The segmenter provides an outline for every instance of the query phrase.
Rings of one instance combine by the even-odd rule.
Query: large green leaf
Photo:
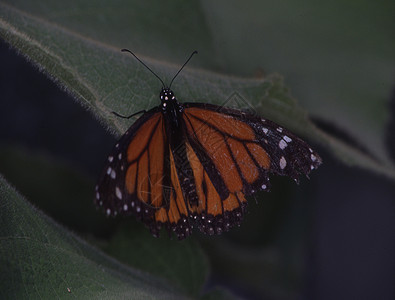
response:
[[[168,83],[179,66],[192,50],[197,48],[201,53],[177,79],[173,87],[180,100],[227,104],[235,95],[259,113],[324,146],[345,162],[394,177],[395,171],[387,156],[383,142],[386,117],[385,101],[377,102],[388,91],[389,81],[378,77],[364,86],[380,86],[379,92],[364,94],[366,98],[360,98],[359,94],[350,99],[348,94],[323,94],[314,87],[306,86],[299,94],[305,96],[302,100],[305,108],[324,119],[342,125],[357,140],[373,153],[374,158],[361,151],[354,145],[345,143],[319,130],[308,120],[306,111],[291,97],[278,76],[267,76],[263,78],[248,78],[228,76],[218,73],[222,68],[240,76],[258,68],[275,69],[269,61],[281,61],[281,56],[272,55],[274,51],[263,51],[272,47],[269,39],[284,38],[278,29],[270,31],[278,18],[282,7],[286,12],[293,7],[266,6],[260,2],[252,2],[247,6],[235,3],[219,5],[208,2],[189,1],[185,3],[180,1],[162,2],[119,1],[110,3],[97,1],[78,1],[71,4],[59,1],[45,1],[38,3],[27,1],[6,1],[0,4],[0,36],[72,94],[81,104],[86,106],[102,121],[118,133],[123,132],[131,123],[117,118],[110,112],[115,111],[126,115],[158,104],[159,81],[132,57],[119,52],[119,48],[130,47]],[[377,67],[384,66],[377,75],[389,77],[385,62],[391,63],[392,57],[387,52]],[[320,66],[325,71],[330,63],[316,59],[308,68]],[[297,18],[282,22],[290,27],[305,19]],[[299,63],[293,71],[304,75],[303,66]],[[375,54],[373,50],[368,63],[374,63]],[[349,52],[344,54],[344,61],[354,54]],[[340,71],[343,64],[339,62],[339,67],[331,72]],[[270,10],[278,13],[269,18]],[[313,23],[310,30],[316,34]],[[371,29],[375,32],[382,28],[378,27]],[[384,34],[380,40],[388,41]],[[374,110],[378,112],[372,115],[367,114]],[[336,28],[344,28],[340,22]],[[350,85],[353,90],[360,86]],[[287,50],[285,42],[280,45]],[[351,12],[350,18],[357,18]],[[283,69],[289,73],[290,69]]]
[[[393,0],[380,3],[335,1],[324,3],[309,0],[272,2],[252,1],[248,3],[231,1],[225,3],[205,1],[72,1],[33,1],[3,0],[0,4],[0,37],[71,94],[109,128],[118,134],[122,133],[132,122],[114,118],[113,110],[125,115],[158,105],[159,82],[132,57],[120,52],[120,48],[130,48],[165,80],[169,81],[192,50],[197,49],[199,53],[175,81],[173,87],[180,101],[194,101],[246,106],[323,146],[345,162],[394,177],[394,167],[388,158],[383,140],[388,113],[386,102],[393,81],[394,41],[392,37],[393,20]],[[103,298],[176,297],[181,295],[175,290],[182,286],[182,293],[195,294],[205,279],[207,265],[197,268],[195,260],[187,270],[182,266],[168,269],[160,267],[161,256],[145,263],[127,255],[129,251],[149,256],[144,244],[132,249],[132,242],[146,242],[147,233],[126,237],[124,231],[119,232],[105,248],[113,255],[127,263],[155,274],[168,276],[175,288],[169,290],[161,280],[119,264],[81,241],[38,212],[1,179],[0,192],[0,228],[1,297],[49,298],[69,296],[68,287],[73,296]],[[255,253],[259,263],[254,265],[252,252],[224,247],[216,244],[218,263],[227,266],[235,257],[234,274],[249,274],[244,279],[253,285],[253,268],[260,268],[267,284],[276,283],[267,256]],[[312,115],[336,124],[371,152],[374,158],[361,151],[354,144],[347,144],[317,129],[307,118]],[[301,106],[294,100],[278,75],[251,78],[251,74],[258,74],[279,71],[300,100]],[[168,253],[176,245],[178,241],[169,241],[170,245],[162,254]],[[153,247],[160,243],[150,237]],[[175,263],[174,257],[166,262]],[[227,293],[218,292],[225,298]]]
[[[57,224],[33,207],[0,176],[0,263],[1,271],[0,280],[1,284],[0,295],[1,299],[27,299],[42,298],[46,299],[63,298],[69,295],[82,299],[98,298],[103,299],[119,299],[123,298],[134,299],[161,298],[184,298],[184,296],[167,282],[158,279],[146,273],[126,267],[86,243]]]

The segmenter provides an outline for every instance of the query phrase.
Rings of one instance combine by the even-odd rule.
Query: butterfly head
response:
[[[167,103],[176,101],[175,95],[174,95],[173,91],[168,88],[162,88],[161,92],[160,93],[160,98],[162,105],[162,106],[166,107]]]

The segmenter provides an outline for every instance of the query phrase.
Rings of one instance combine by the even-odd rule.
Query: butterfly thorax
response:
[[[173,91],[168,88],[162,88],[160,95],[161,105],[162,111],[166,116],[166,120],[170,123],[169,125],[174,128],[178,128],[180,125],[180,121],[184,108],[184,106],[178,102],[173,92]]]

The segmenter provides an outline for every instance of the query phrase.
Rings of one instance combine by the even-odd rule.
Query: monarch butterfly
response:
[[[241,222],[247,204],[246,197],[260,190],[268,191],[270,187],[268,174],[272,173],[290,177],[297,181],[300,174],[307,175],[321,164],[321,158],[309,145],[284,128],[270,121],[237,109],[227,108],[205,103],[179,103],[171,89],[172,82],[196,52],[192,54],[176,74],[167,88],[164,82],[130,50],[121,49],[131,54],[161,81],[160,105],[147,111],[142,111],[127,117],[114,113],[118,116],[128,118],[143,113],[114,146],[95,188],[96,193],[95,202],[98,206],[103,208],[107,215],[134,215],[146,225],[154,236],[158,236],[162,226],[175,233],[180,240],[190,235],[193,227],[197,227],[206,234],[220,234]]]

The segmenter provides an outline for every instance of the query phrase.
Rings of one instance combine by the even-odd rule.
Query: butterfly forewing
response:
[[[199,119],[200,125],[188,129],[210,153],[212,157],[216,156],[228,163],[226,167],[234,166],[232,180],[227,183],[237,190],[240,190],[240,180],[244,185],[244,193],[256,192],[255,188],[249,188],[250,186],[259,187],[255,182],[260,182],[264,178],[263,184],[268,183],[268,173],[272,173],[290,177],[297,181],[300,174],[307,175],[321,164],[321,159],[317,153],[312,150],[308,144],[289,131],[273,122],[242,111],[209,104],[191,103],[185,103],[187,119],[187,124],[192,119]],[[261,185],[260,189],[265,190],[267,186]],[[238,173],[239,181],[234,180]],[[216,135],[215,140],[208,137]]]

